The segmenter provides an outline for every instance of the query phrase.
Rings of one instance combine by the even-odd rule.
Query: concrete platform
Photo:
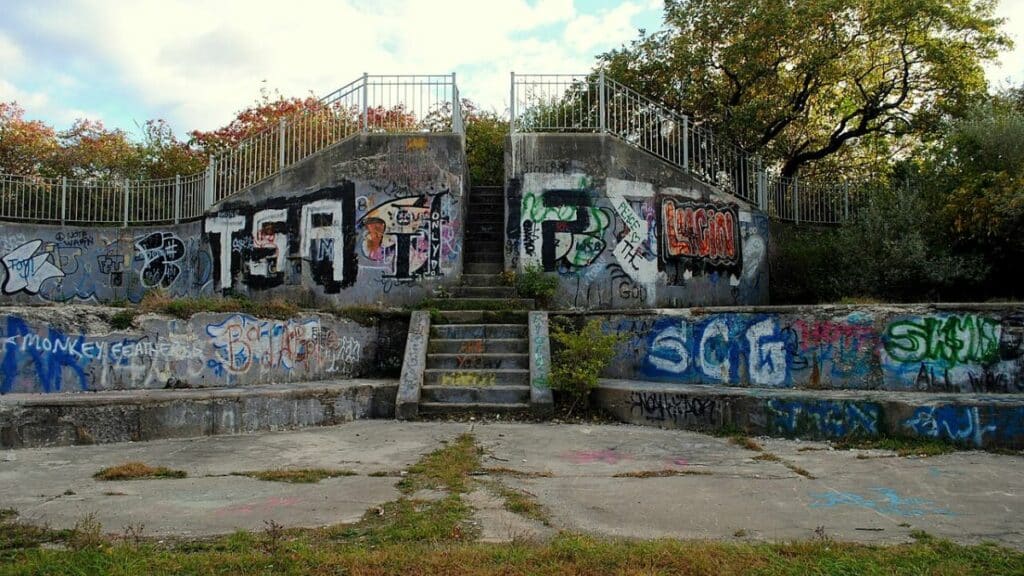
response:
[[[744,388],[727,386],[667,384],[626,380],[601,380],[593,395],[599,405],[624,422],[668,428],[696,430],[738,430],[748,434],[815,439],[834,439],[856,436],[868,437],[889,436],[939,439],[973,447],[1024,449],[1024,394],[986,394],[837,390]]]
[[[580,425],[501,423],[402,422],[369,420],[316,429],[90,446],[0,451],[0,507],[15,507],[25,519],[64,529],[92,512],[107,532],[121,533],[124,526],[145,523],[145,536],[196,536],[227,533],[239,528],[261,531],[269,520],[287,526],[314,526],[356,521],[364,512],[398,497],[395,476],[378,477],[375,472],[397,473],[461,433],[470,432],[483,449],[482,468],[473,478],[494,480],[530,493],[550,512],[553,529],[644,538],[664,537],[768,541],[814,538],[818,529],[836,540],[889,544],[910,541],[914,529],[967,544],[989,541],[1024,549],[1024,457],[970,451],[925,458],[902,457],[880,450],[833,451],[820,442],[758,439],[765,452],[748,450],[721,438],[693,432],[627,425]],[[129,459],[188,471],[189,479],[96,482],[94,472]],[[256,470],[312,467],[348,469],[357,474],[306,485],[266,482],[228,474]],[[487,518],[477,510],[486,539],[522,538],[522,527]],[[791,466],[805,470],[812,478],[796,473]],[[778,459],[763,459],[766,451]]]
[[[90,444],[243,433],[331,425],[359,419],[393,417],[398,384],[393,380],[350,379],[344,380],[239,387],[174,390],[149,390],[54,394],[11,394],[0,397],[0,447],[17,448]]]

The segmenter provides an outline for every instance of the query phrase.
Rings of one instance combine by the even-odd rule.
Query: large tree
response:
[[[981,65],[1011,43],[994,15],[995,0],[665,0],[665,29],[600,56],[599,61],[612,77],[659,98],[713,127],[745,148],[779,164],[784,176],[792,176],[810,163],[832,157],[860,140],[884,147],[904,136],[927,134],[937,117],[960,112],[988,89]]]

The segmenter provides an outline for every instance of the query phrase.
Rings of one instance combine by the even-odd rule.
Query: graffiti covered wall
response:
[[[821,307],[738,309],[709,313],[696,310],[664,310],[649,314],[601,316],[606,331],[620,333],[626,338],[605,376],[675,383],[777,388],[868,389],[943,392],[1015,393],[1024,391],[1024,310],[986,306],[958,309],[929,306]]]
[[[69,306],[58,308],[15,308],[0,310],[0,392],[75,392],[96,390],[231,386],[345,378],[394,372],[402,358],[404,325],[392,330],[383,325],[367,326],[325,315],[307,314],[284,320],[259,318],[237,313],[198,314],[186,320],[145,315],[137,321],[140,328],[113,331],[107,322],[117,309],[93,307]]]
[[[461,271],[462,240],[464,152],[459,137],[426,135],[358,138],[328,150],[241,195],[214,206],[204,220],[204,232],[212,251],[214,288],[217,293],[274,296],[343,304],[412,303],[421,300],[439,286],[455,283]]]
[[[666,164],[603,135],[516,135],[515,151],[506,154],[507,187],[506,266],[520,270],[531,267],[558,274],[561,281],[557,299],[560,306],[590,309],[637,308],[660,306],[730,305],[767,303],[768,290],[767,251],[769,236],[767,216],[729,196],[722,195]]]
[[[3,301],[29,303],[139,301],[147,290],[158,288],[175,297],[209,294],[212,290],[213,258],[202,239],[200,222],[161,227],[125,229],[98,227],[79,228],[5,223],[0,231],[0,294]]]

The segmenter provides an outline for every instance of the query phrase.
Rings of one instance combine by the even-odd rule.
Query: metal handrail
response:
[[[851,211],[850,185],[840,182],[813,183],[773,175],[758,155],[749,153],[733,143],[718,139],[710,128],[623,84],[605,76],[604,70],[588,74],[511,74],[510,109],[510,130],[511,134],[535,132],[589,132],[609,134],[630,145],[657,157],[705,182],[752,204],[781,220],[822,224],[837,224],[849,219]],[[516,139],[512,137],[512,168],[515,173]]]
[[[250,135],[229,149],[212,155],[205,170],[199,173],[158,179],[134,180],[49,178],[31,175],[0,174],[0,221],[21,221],[46,224],[103,225],[137,225],[178,222],[201,217],[210,206],[270,177],[324,149],[357,134],[370,133],[464,133],[464,120],[455,74],[436,75],[364,75],[319,99],[315,108],[298,112],[272,126]]]

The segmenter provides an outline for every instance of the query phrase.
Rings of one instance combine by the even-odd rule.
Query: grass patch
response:
[[[864,449],[885,450],[896,452],[900,457],[911,456],[933,456],[955,452],[964,448],[950,443],[937,440],[914,438],[895,438],[883,437],[881,438],[857,438],[845,439],[832,442],[832,446],[838,450]]]
[[[678,476],[689,476],[693,475],[704,476],[708,476],[714,474],[706,470],[695,470],[687,469],[683,470],[669,469],[654,470],[627,472],[619,473],[612,476],[618,478],[654,478]]]
[[[817,478],[805,469],[795,464],[783,460],[782,462],[784,466],[785,466],[793,472],[799,475],[809,479],[813,479]]]
[[[505,510],[539,522],[546,526],[550,526],[550,517],[544,507],[538,502],[533,494],[506,486],[500,482],[492,481],[483,484],[503,500],[503,506]]]
[[[180,470],[175,470],[164,467],[153,467],[141,462],[127,462],[122,464],[102,469],[93,475],[94,479],[105,481],[172,478],[174,479],[187,478],[187,472]]]
[[[411,494],[422,489],[443,489],[452,494],[463,494],[469,491],[469,474],[479,468],[482,451],[475,443],[471,434],[462,434],[455,441],[425,457],[408,469],[408,474],[398,485],[403,494]]]
[[[176,574],[358,574],[364,576],[383,574],[538,574],[676,574],[680,575],[755,574],[770,576],[789,574],[923,574],[976,575],[1024,573],[1024,552],[988,544],[963,546],[939,539],[924,539],[901,545],[886,547],[824,540],[775,543],[611,539],[570,533],[559,534],[550,543],[468,544],[463,537],[455,539],[430,531],[377,532],[375,537],[360,540],[358,535],[312,531],[265,531],[262,535],[243,532],[211,541],[175,545],[119,542],[106,549],[85,548],[80,550],[28,549],[6,557],[4,572],[12,574],[150,574],[156,576]]]
[[[782,459],[775,454],[771,453],[762,453],[752,459],[756,461],[761,461],[780,462]]]
[[[358,473],[348,470],[343,470],[323,469],[318,468],[314,469],[282,469],[231,473],[232,475],[249,477],[264,481],[282,482],[289,483],[317,483],[324,479],[356,475]]]
[[[217,297],[173,298],[165,293],[157,290],[148,292],[139,305],[139,311],[146,313],[154,313],[170,315],[182,319],[187,319],[195,314],[203,312],[238,312],[266,318],[287,319],[299,313],[301,309],[295,304],[280,298],[257,301],[235,296],[223,298]]]
[[[762,452],[763,448],[760,444],[750,437],[743,435],[734,435],[729,437],[729,442],[733,444],[752,451]]]
[[[486,467],[481,469],[481,472],[491,475],[498,475],[515,477],[520,478],[546,478],[553,477],[553,473],[546,471],[540,472],[515,470],[507,467]]]
[[[136,316],[138,312],[132,309],[119,310],[119,311],[112,315],[109,321],[110,326],[115,329],[122,330],[128,329],[132,327]]]

